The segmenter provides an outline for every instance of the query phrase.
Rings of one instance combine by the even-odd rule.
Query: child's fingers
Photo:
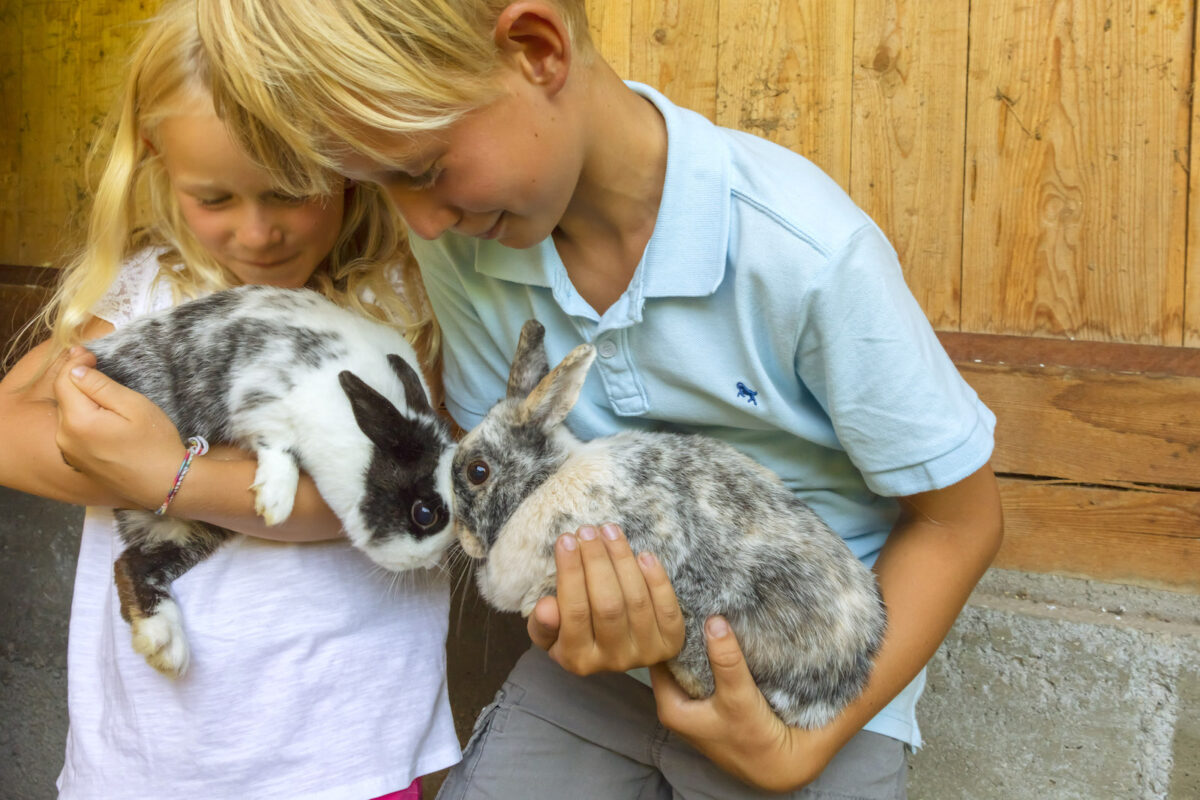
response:
[[[645,552],[638,555],[637,562],[650,596],[654,615],[655,629],[664,646],[669,652],[664,658],[674,657],[683,645],[686,630],[682,612],[668,574],[654,554]]]
[[[121,413],[121,409],[131,401],[137,393],[111,379],[98,370],[88,367],[82,359],[71,359],[56,383],[56,389],[68,383],[78,389],[85,399],[91,402],[93,407],[105,409],[127,418],[127,414]],[[63,392],[64,395],[75,399],[70,392]],[[60,403],[64,400],[60,396]]]
[[[564,666],[574,671],[570,662],[580,653],[590,650],[594,643],[591,608],[579,541],[573,534],[561,535],[555,545],[556,577],[556,592],[560,626],[551,653]]]
[[[715,686],[714,701],[728,708],[741,709],[755,704],[763,698],[747,665],[736,636],[726,620],[720,616],[714,616],[705,621],[706,646]]]
[[[606,652],[628,651],[631,643],[631,612],[645,620],[653,616],[649,595],[642,575],[627,541],[616,526],[606,525],[599,529],[592,526],[585,526],[579,530],[580,547],[587,584],[588,596],[592,611],[592,624],[597,647]]]
[[[532,642],[537,646],[548,651],[557,641],[561,625],[561,621],[557,597],[543,597],[537,603],[527,622],[527,630]]]

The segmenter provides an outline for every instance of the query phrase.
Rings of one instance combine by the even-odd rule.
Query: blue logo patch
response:
[[[758,392],[747,387],[744,383],[739,381],[736,385],[737,391],[738,389],[737,397],[742,398],[744,397],[750,403],[756,406],[758,405],[756,398]]]

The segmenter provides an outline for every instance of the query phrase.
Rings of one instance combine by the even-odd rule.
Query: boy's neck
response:
[[[652,103],[630,90],[599,57],[588,68],[587,82],[583,85],[581,112],[584,116],[586,141],[583,166],[575,193],[553,237],[568,275],[578,292],[601,315],[626,291],[653,232],[664,187],[667,151],[667,134],[664,119]]]

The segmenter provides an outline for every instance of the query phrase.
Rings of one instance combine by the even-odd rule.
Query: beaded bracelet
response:
[[[187,440],[187,451],[175,478],[172,486],[163,503],[154,513],[159,516],[163,515],[178,492],[184,478],[190,468],[192,460],[197,456],[201,456],[208,452],[210,446],[203,436],[193,436]]]

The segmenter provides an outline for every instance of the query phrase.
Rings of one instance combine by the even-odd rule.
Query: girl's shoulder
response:
[[[93,315],[119,327],[142,315],[172,306],[174,300],[169,281],[159,280],[162,267],[160,259],[166,249],[159,247],[147,247],[126,260],[107,292],[96,304],[92,311]]]

